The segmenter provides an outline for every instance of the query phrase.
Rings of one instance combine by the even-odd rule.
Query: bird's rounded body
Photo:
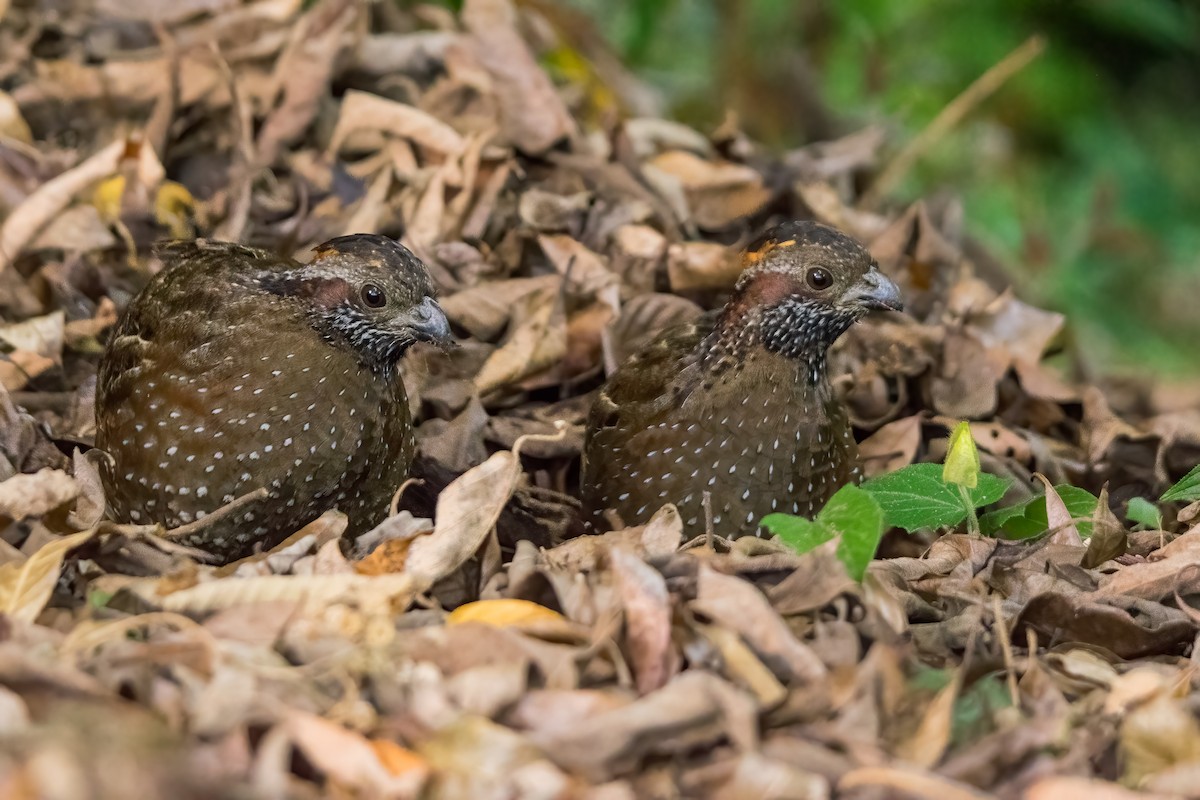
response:
[[[191,544],[230,557],[275,544],[330,508],[338,508],[349,515],[351,536],[369,529],[386,516],[390,498],[407,475],[415,447],[411,415],[402,382],[393,362],[368,359],[350,340],[313,323],[313,307],[333,308],[345,300],[342,286],[325,277],[314,283],[303,265],[253,249],[220,242],[186,242],[163,248],[167,267],[133,300],[114,332],[100,367],[97,394],[97,446],[112,457],[101,469],[110,509],[116,519],[175,527],[198,521],[232,500],[262,487],[269,496],[204,529]],[[364,241],[343,243],[337,257],[362,259]],[[362,237],[371,248],[383,237]],[[336,263],[325,272],[336,276]]]
[[[585,510],[593,527],[604,528],[606,511],[613,510],[626,525],[644,522],[666,503],[675,503],[689,535],[706,530],[705,492],[708,496],[715,533],[734,537],[757,533],[761,518],[775,511],[811,516],[842,486],[861,477],[857,448],[846,411],[825,375],[826,348],[870,307],[896,307],[900,301],[894,285],[879,273],[861,246],[834,230],[807,222],[780,227],[746,254],[748,269],[728,306],[668,332],[630,357],[600,390],[589,417],[582,480]],[[830,286],[816,289],[803,282],[811,269],[827,270]],[[824,298],[836,288],[837,300]]]

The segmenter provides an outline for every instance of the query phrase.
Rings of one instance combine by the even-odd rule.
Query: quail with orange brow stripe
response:
[[[688,535],[701,534],[706,528],[703,494],[709,492],[715,533],[733,537],[758,533],[761,517],[776,511],[812,516],[839,487],[862,477],[857,450],[846,411],[826,376],[826,353],[835,340],[871,309],[902,310],[901,294],[859,243],[829,226],[805,221],[780,224],[750,245],[743,256],[744,269],[727,304],[692,323],[669,330],[625,361],[600,390],[588,418],[582,479],[584,511],[594,528],[605,528],[605,511],[614,510],[625,524],[643,523],[667,502],[676,504]]]
[[[275,544],[330,508],[347,513],[351,537],[371,528],[386,516],[391,496],[407,476],[415,447],[411,414],[397,366],[402,353],[417,341],[449,342],[449,327],[426,268],[411,252],[385,236],[352,234],[319,245],[308,265],[236,244],[203,240],[167,243],[157,249],[166,267],[135,297],[116,326],[100,365],[96,400],[97,446],[110,456],[101,471],[111,514],[118,520],[175,527],[201,519],[237,497],[263,486],[269,497],[205,527],[188,543],[229,560]]]

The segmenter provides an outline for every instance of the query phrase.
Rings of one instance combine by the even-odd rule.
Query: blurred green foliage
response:
[[[958,93],[1032,34],[1041,32],[1049,42],[1045,53],[981,106],[919,163],[890,200],[900,202],[948,188],[964,200],[970,232],[1001,255],[1023,297],[1070,313],[1077,332],[1103,370],[1133,365],[1174,373],[1200,373],[1200,6],[1189,0],[753,0],[562,0],[589,13],[632,69],[665,94],[672,114],[703,128],[715,125],[731,107],[750,134],[781,147],[834,136],[874,122],[888,126],[896,148],[911,139]]]

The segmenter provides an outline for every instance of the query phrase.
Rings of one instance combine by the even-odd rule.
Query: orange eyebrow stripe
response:
[[[747,252],[744,257],[744,261],[749,265],[755,265],[768,255],[772,251],[776,249],[791,246],[796,244],[795,238],[780,242],[770,241],[766,243],[757,250]]]

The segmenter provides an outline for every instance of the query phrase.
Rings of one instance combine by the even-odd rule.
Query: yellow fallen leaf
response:
[[[127,180],[123,174],[114,174],[101,182],[94,190],[92,202],[104,220],[111,223],[119,219]]]
[[[472,602],[459,607],[449,614],[446,620],[447,625],[477,622],[503,627],[528,624],[546,621],[563,621],[563,616],[554,611],[531,601],[519,599],[491,599]]]
[[[163,181],[156,194],[154,208],[155,217],[158,224],[169,229],[174,238],[188,238],[191,234],[191,220],[194,216],[195,208],[195,200],[186,187],[174,181]]]

